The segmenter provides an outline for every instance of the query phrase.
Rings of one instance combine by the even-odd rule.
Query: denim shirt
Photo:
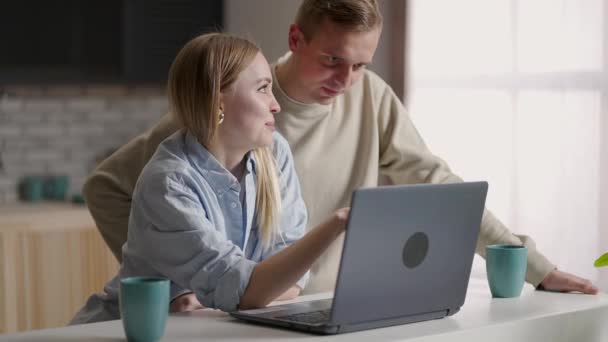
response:
[[[105,286],[105,294],[93,296],[71,323],[80,323],[119,318],[117,305],[119,285],[119,279],[132,276],[161,276],[169,278],[172,282],[171,294],[172,298],[186,291],[193,291],[203,306],[228,311],[235,311],[246,288],[255,265],[301,238],[305,232],[307,216],[289,145],[280,134],[274,132],[272,150],[277,164],[281,197],[281,214],[279,220],[281,235],[267,250],[262,247],[255,212],[256,190],[256,162],[252,152],[247,154],[244,178],[240,182],[215,159],[213,155],[200,144],[192,134],[182,129],[173,134],[160,144],[157,150],[143,170],[134,189],[127,241],[123,247],[123,261],[119,274]],[[308,278],[308,272],[296,284],[302,289]]]

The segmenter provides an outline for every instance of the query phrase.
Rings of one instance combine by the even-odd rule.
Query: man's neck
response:
[[[290,98],[301,103],[312,104],[313,102],[305,100],[300,89],[297,78],[292,75],[296,75],[295,70],[295,63],[293,54],[291,54],[286,60],[281,63],[277,63],[275,70],[276,78],[275,82],[277,82],[281,90]]]

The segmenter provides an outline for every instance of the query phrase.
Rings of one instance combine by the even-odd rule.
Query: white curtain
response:
[[[608,0],[410,0],[408,11],[408,107],[415,123],[432,151],[447,161],[455,172],[467,180],[487,180],[490,184],[487,205],[513,232],[532,236],[543,253],[561,269],[590,279],[608,292],[608,269],[595,269],[592,262],[608,249],[608,45]],[[473,276],[485,277],[485,264],[477,257]]]

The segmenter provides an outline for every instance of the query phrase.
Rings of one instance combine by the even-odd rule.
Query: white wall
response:
[[[225,31],[243,36],[253,40],[260,46],[271,63],[288,50],[287,39],[289,26],[293,22],[300,0],[224,0],[224,15]],[[389,54],[390,29],[391,25],[389,11],[390,2],[396,0],[382,0],[380,4],[384,19],[384,30],[371,68],[386,80],[390,82],[389,63]]]

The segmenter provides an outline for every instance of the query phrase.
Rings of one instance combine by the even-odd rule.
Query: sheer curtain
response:
[[[608,31],[608,0],[409,0],[408,8],[407,104],[414,121],[431,150],[447,161],[455,172],[467,180],[487,180],[491,184],[486,205],[514,232],[532,236],[541,251],[561,269],[589,278],[608,292],[608,269],[595,269],[592,264],[597,257],[608,250],[608,119]],[[477,257],[473,276],[485,277],[485,264]]]

